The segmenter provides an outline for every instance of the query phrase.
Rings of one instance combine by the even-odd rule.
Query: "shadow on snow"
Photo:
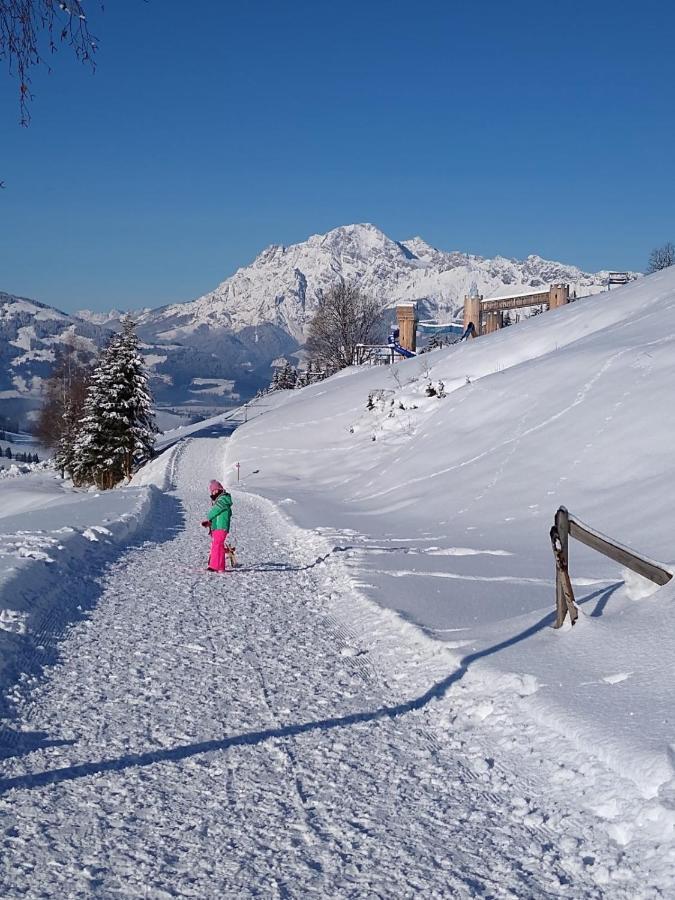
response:
[[[237,747],[256,746],[270,739],[291,738],[314,732],[319,732],[394,719],[424,708],[433,701],[443,699],[451,687],[462,679],[475,661],[492,656],[529,638],[553,624],[556,615],[551,612],[521,632],[491,646],[463,657],[455,671],[417,697],[396,705],[308,722],[249,732],[229,737],[218,738],[171,748],[77,764],[55,769],[0,779],[0,793],[16,789],[31,789],[75,780],[108,772],[120,772],[130,768],[143,767],[164,762],[178,762],[203,753],[222,751]],[[623,582],[619,582],[580,599],[580,605],[601,596],[592,615],[598,615],[597,610]],[[46,746],[44,742],[34,747]]]

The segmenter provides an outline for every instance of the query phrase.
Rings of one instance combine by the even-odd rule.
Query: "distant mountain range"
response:
[[[574,266],[530,256],[521,261],[497,257],[490,259],[465,253],[440,251],[418,237],[403,241],[394,241],[372,224],[357,224],[340,227],[291,246],[272,245],[209,293],[196,300],[135,312],[157,396],[161,403],[208,412],[249,396],[271,379],[271,363],[280,356],[293,354],[301,345],[320,297],[340,277],[357,283],[361,289],[392,307],[399,301],[417,301],[421,317],[446,322],[460,313],[464,297],[474,284],[484,296],[499,296],[564,280],[579,297],[605,290],[608,272],[587,273]],[[29,407],[39,403],[40,388],[59,345],[75,336],[93,351],[119,326],[121,312],[95,313],[83,310],[72,316],[35,301],[0,293],[0,414],[10,401]]]
[[[259,387],[270,383],[270,360],[297,349],[297,342],[283,332],[263,324],[252,335],[249,328],[238,333],[194,334],[192,344],[156,340],[144,334],[148,329],[140,328],[143,354],[151,372],[153,392],[159,404],[193,416],[212,413],[252,395]],[[0,427],[3,419],[26,426],[26,414],[40,406],[43,381],[50,372],[57,354],[74,343],[84,356],[93,358],[118,326],[120,317],[104,317],[104,325],[66,313],[30,299],[0,292]]]

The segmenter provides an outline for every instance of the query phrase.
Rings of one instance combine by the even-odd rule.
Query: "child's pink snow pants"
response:
[[[208,567],[216,571],[225,571],[226,567],[226,563],[225,542],[229,531],[221,529],[216,529],[211,532],[211,546]]]

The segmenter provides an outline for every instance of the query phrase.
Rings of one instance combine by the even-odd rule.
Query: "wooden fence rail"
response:
[[[571,537],[653,582],[662,586],[671,580],[673,574],[661,564],[637,554],[629,548],[607,537],[584,523],[569,513],[567,509],[561,506],[557,511],[550,535],[556,566],[556,619],[555,628],[561,627],[569,613],[572,626],[577,621],[578,613],[569,572],[569,538]]]

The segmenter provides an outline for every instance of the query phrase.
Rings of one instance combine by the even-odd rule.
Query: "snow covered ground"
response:
[[[626,898],[668,896],[666,848],[657,841],[617,844],[602,816],[585,812],[589,794],[597,803],[635,796],[633,784],[609,772],[596,758],[578,756],[565,739],[514,714],[533,692],[531,679],[504,677],[487,699],[482,680],[457,663],[452,649],[363,598],[328,538],[292,526],[268,500],[235,491],[235,536],[242,565],[235,573],[211,577],[203,571],[207,540],[197,525],[204,511],[204,480],[221,461],[223,441],[206,438],[184,442],[153,474],[169,489],[143,543],[137,543],[77,592],[83,611],[58,645],[58,656],[43,678],[26,677],[11,690],[13,716],[5,722],[0,810],[3,820],[2,896],[143,897],[513,897]],[[48,643],[57,637],[46,629],[39,640]]]
[[[318,529],[344,553],[354,578],[367,595],[453,649],[455,659],[484,681],[485,697],[511,677],[529,684],[527,700],[513,699],[530,719],[567,736],[582,755],[599,760],[634,783],[640,800],[620,797],[597,808],[622,843],[646,835],[672,842],[675,819],[675,733],[672,716],[675,645],[671,623],[675,593],[672,583],[660,590],[579,544],[571,546],[571,573],[583,614],[574,631],[553,632],[554,572],[548,532],[560,503],[595,527],[668,566],[673,564],[671,485],[675,476],[671,407],[675,378],[675,271],[666,271],[607,295],[589,298],[478,341],[439,351],[387,368],[346,372],[327,382],[277,398],[278,410],[236,432],[228,450],[228,465],[238,460],[245,486],[274,500],[301,526]],[[427,397],[425,386],[443,381],[447,397]]]
[[[672,583],[659,590],[598,555],[573,544],[570,567],[582,614],[575,629],[552,630],[554,583],[548,530],[560,502],[595,527],[672,566],[669,487],[674,477],[670,399],[675,381],[675,273],[666,272],[606,296],[588,299],[474,342],[380,369],[349,371],[308,389],[264,397],[235,432],[227,415],[163,437],[166,450],[123,489],[104,495],[69,491],[39,473],[2,483],[12,515],[0,519],[2,618],[5,699],[2,729],[0,894],[4,896],[141,897],[344,897],[647,898],[675,896],[675,740],[670,692],[675,668]],[[218,577],[203,572],[207,540],[198,524],[205,511],[205,483],[215,475],[233,486],[239,570]],[[441,380],[448,396],[427,396],[425,387]]]
[[[57,637],[73,616],[78,617],[84,602],[83,597],[99,566],[103,565],[132,538],[145,521],[153,507],[163,502],[155,487],[134,487],[105,494],[73,490],[53,472],[36,469],[30,473],[0,479],[0,691],[22,672],[33,672],[53,659],[54,647],[43,644],[42,635],[51,631]],[[6,703],[0,697],[0,711],[6,710]]]
[[[14,458],[17,454],[37,454],[40,461],[43,460],[50,455],[47,448],[39,443],[32,435],[25,433],[14,433],[0,428],[0,478],[4,471],[17,464]],[[8,448],[12,455],[11,459],[6,456],[6,452]],[[23,467],[24,463],[17,463]]]

